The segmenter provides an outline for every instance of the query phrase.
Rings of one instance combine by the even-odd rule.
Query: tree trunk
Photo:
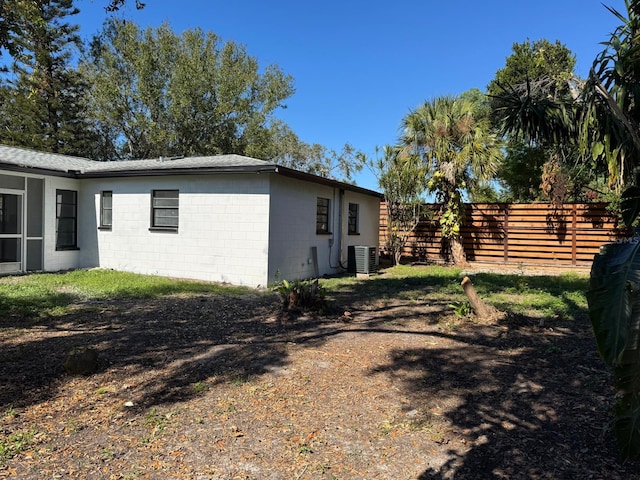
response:
[[[393,251],[394,265],[400,265],[401,260],[402,256],[402,249],[397,249]]]
[[[465,276],[461,283],[462,286],[471,306],[475,313],[477,317],[481,319],[485,319],[491,316],[492,312],[491,308],[486,305],[483,301],[477,294],[473,285],[469,277]]]
[[[450,245],[452,258],[454,265],[459,266],[463,266],[467,265],[466,255],[464,249],[461,237],[450,237]]]

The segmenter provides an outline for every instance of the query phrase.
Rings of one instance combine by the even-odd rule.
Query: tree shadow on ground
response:
[[[192,385],[203,382],[210,386],[237,378],[249,378],[287,365],[287,344],[302,339],[310,344],[319,344],[334,330],[330,322],[311,316],[284,326],[278,320],[279,301],[274,295],[238,297],[221,296],[175,297],[140,300],[101,301],[77,308],[69,314],[55,317],[25,320],[15,317],[0,323],[3,335],[0,341],[0,412],[12,408],[23,408],[49,399],[70,379],[63,367],[67,353],[77,347],[94,347],[99,353],[98,373],[105,382],[117,372],[124,372],[128,378],[137,378],[138,382],[132,392],[136,404],[143,408],[164,403],[185,401],[197,394]]]
[[[436,423],[436,416],[445,420],[438,441],[451,446],[448,460],[424,471],[421,479],[532,479],[589,478],[595,471],[600,479],[638,479],[638,464],[622,465],[614,460],[617,454],[609,427],[612,392],[610,375],[596,353],[585,311],[574,301],[570,292],[584,287],[583,279],[573,284],[545,277],[526,279],[528,286],[558,294],[564,309],[576,315],[557,318],[541,329],[538,319],[511,312],[500,322],[490,325],[464,325],[449,332],[435,328],[412,332],[403,330],[405,321],[416,318],[416,309],[434,307],[423,315],[427,326],[435,326],[446,307],[447,297],[460,291],[458,278],[434,275],[415,278],[388,279],[381,276],[346,287],[334,296],[336,311],[351,310],[361,317],[356,326],[339,323],[336,316],[303,316],[285,325],[278,320],[279,300],[275,295],[235,297],[213,295],[91,302],[66,315],[32,320],[25,326],[18,317],[1,321],[2,335],[0,346],[0,409],[26,407],[54,397],[70,378],[63,371],[64,355],[75,346],[93,346],[100,352],[99,380],[135,378],[136,382],[128,392],[138,408],[187,401],[197,394],[196,383],[215,384],[259,376],[288,366],[291,344],[315,348],[347,330],[353,332],[413,333],[454,342],[451,347],[430,346],[392,351],[388,362],[373,369],[370,375],[387,375],[411,400],[423,428]],[[511,289],[517,278],[473,276],[479,292]],[[392,305],[378,306],[384,295],[394,300]]]
[[[584,316],[549,329],[528,328],[508,329],[497,326],[470,326],[450,335],[455,342],[451,347],[397,350],[392,353],[389,363],[371,370],[372,375],[386,374],[394,379],[412,400],[411,406],[421,412],[423,427],[429,429],[441,422],[440,441],[451,445],[446,462],[428,468],[419,478],[423,480],[466,479],[565,479],[588,478],[625,479],[640,478],[638,462],[623,464],[617,460],[618,454],[610,427],[612,392],[610,375],[595,351],[588,322]],[[522,318],[522,324],[533,325],[533,319]]]
[[[402,296],[401,289],[438,289],[438,279],[418,281],[407,279],[377,284],[375,290],[388,290],[394,296],[394,305],[360,311],[347,303],[326,316],[304,315],[284,324],[279,315],[280,301],[276,295],[181,295],[142,299],[76,301],[70,312],[62,315],[36,314],[60,303],[59,297],[34,299],[33,308],[24,315],[14,315],[0,320],[0,411],[37,404],[52,398],[71,379],[64,369],[64,361],[68,352],[78,347],[89,347],[98,350],[99,360],[96,381],[105,383],[114,378],[126,377],[137,383],[127,394],[139,408],[186,401],[198,394],[193,385],[205,383],[207,387],[237,379],[247,379],[288,366],[288,350],[293,343],[315,348],[345,330],[345,319],[340,320],[341,308],[350,308],[368,328],[392,324],[400,327],[403,320],[415,317],[417,309],[425,309],[424,318],[434,323],[447,307],[444,301],[419,302],[395,299]],[[371,284],[359,283],[342,299],[370,301],[375,295],[368,296],[367,289]],[[65,303],[73,303],[69,297]]]

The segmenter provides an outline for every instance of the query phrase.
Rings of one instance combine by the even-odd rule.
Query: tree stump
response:
[[[67,356],[64,363],[64,367],[67,372],[72,375],[90,375],[97,369],[98,353],[96,349],[85,347],[81,347],[79,348],[75,348],[70,351]]]
[[[461,284],[468,299],[470,305],[477,317],[481,319],[486,319],[492,316],[494,312],[491,307],[487,306],[479,296],[478,296],[472,283],[468,276],[465,276],[462,281]]]

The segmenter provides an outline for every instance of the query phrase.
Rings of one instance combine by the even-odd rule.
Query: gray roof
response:
[[[276,167],[272,163],[244,156],[233,154],[224,155],[193,157],[165,158],[161,157],[156,159],[136,160],[108,162],[94,162],[85,172],[106,172],[139,171],[197,169],[227,169],[251,167],[262,168]]]
[[[49,170],[61,172],[76,171],[83,170],[91,166],[95,163],[89,159],[56,154],[46,153],[20,148],[0,145],[0,163],[14,165],[19,167]]]
[[[169,158],[104,162],[94,161],[86,158],[40,152],[22,148],[0,145],[0,168],[19,170],[35,170],[43,174],[67,176],[78,178],[180,174],[215,173],[238,172],[271,172],[303,180],[347,189],[375,196],[381,197],[380,193],[334,180],[280,166],[272,163],[245,156],[233,154],[212,156]]]
[[[179,158],[166,158],[105,162],[92,161],[86,158],[47,153],[19,148],[0,145],[0,162],[26,168],[32,168],[62,172],[88,174],[102,172],[131,172],[167,170],[218,169],[272,169],[276,166],[271,163],[249,157],[234,154],[226,155]]]

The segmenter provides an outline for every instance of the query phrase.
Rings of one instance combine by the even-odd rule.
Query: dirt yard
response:
[[[512,315],[486,325],[455,317],[444,300],[425,295],[424,301],[403,301],[397,298],[357,301],[350,295],[334,299],[335,314],[302,317],[283,322],[278,317],[279,300],[274,296],[227,298],[200,296],[78,304],[72,314],[26,323],[21,317],[0,320],[0,477],[46,479],[349,479],[640,479],[639,463],[620,464],[610,429],[611,376],[597,356],[587,318],[546,320]],[[99,352],[99,371],[88,377],[72,377],[63,372],[64,355],[74,346],[94,346]]]

